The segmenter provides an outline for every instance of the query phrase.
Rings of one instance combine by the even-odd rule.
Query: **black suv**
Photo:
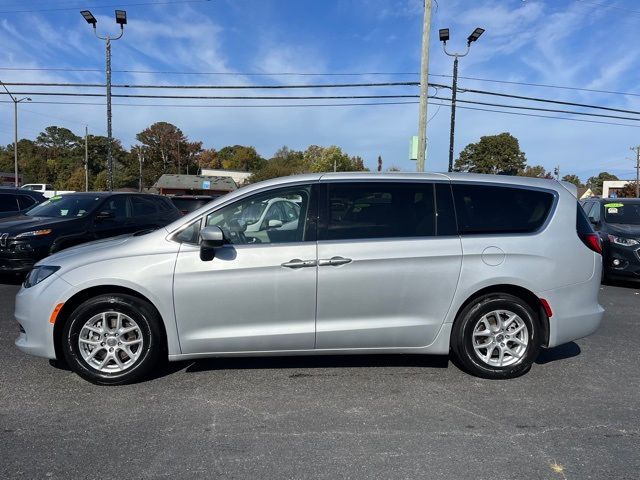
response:
[[[0,272],[28,272],[34,263],[50,254],[69,247],[103,238],[159,228],[181,217],[180,213],[168,198],[155,195],[101,192],[88,192],[67,194],[53,197],[47,201],[30,209],[22,216],[0,219]]]
[[[620,198],[602,198],[585,200],[582,205],[590,221],[600,236],[603,246],[603,273],[604,277],[626,276],[640,279],[640,199]]]
[[[10,187],[0,187],[0,218],[2,218],[20,215],[37,204],[44,202],[47,199],[40,193],[25,189],[21,189]]]

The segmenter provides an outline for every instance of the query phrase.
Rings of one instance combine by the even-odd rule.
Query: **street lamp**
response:
[[[27,97],[16,99],[7,88],[5,84],[0,81],[3,87],[14,103],[14,179],[15,187],[18,188],[19,187],[18,168],[18,108],[17,110],[18,103],[25,101],[31,101],[31,98]]]
[[[87,9],[80,12],[83,17],[92,27],[96,37],[106,42],[106,89],[107,111],[107,182],[108,190],[112,192],[113,186],[113,170],[112,147],[112,122],[111,99],[111,42],[119,39],[123,36],[124,30],[124,26],[127,22],[126,10],[115,10],[115,15],[116,23],[121,26],[119,35],[113,37],[109,35],[101,36],[97,34],[97,20]]]
[[[485,30],[479,27],[471,33],[467,39],[467,47],[464,53],[454,53],[447,50],[446,44],[450,37],[450,33],[448,28],[439,30],[439,36],[440,40],[443,44],[443,49],[446,55],[454,57],[451,108],[450,146],[449,149],[449,161],[448,170],[450,173],[453,169],[454,143],[455,131],[455,115],[456,109],[457,87],[458,65],[459,58],[467,55],[470,50],[471,44],[477,41],[484,32]]]

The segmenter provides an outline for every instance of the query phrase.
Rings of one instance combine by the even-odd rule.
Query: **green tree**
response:
[[[278,177],[286,176],[308,172],[309,170],[304,158],[304,154],[300,151],[292,150],[287,146],[283,146],[277,151],[272,158],[265,162],[264,166],[254,172],[250,179],[252,183]]]
[[[496,135],[481,137],[479,142],[470,144],[463,149],[455,163],[455,170],[465,172],[492,174],[498,174],[515,175],[519,172],[523,171],[526,164],[526,160],[525,153],[520,150],[518,139],[506,132]]]
[[[351,157],[342,151],[341,147],[335,146],[323,147],[312,145],[303,153],[304,162],[311,172],[352,171],[362,171],[366,170],[363,159],[359,157]]]
[[[586,186],[590,188],[595,195],[602,195],[602,190],[603,182],[609,180],[618,180],[618,176],[605,172],[601,172],[596,176],[590,177],[587,181]]]
[[[264,166],[266,161],[257,152],[254,146],[249,146],[235,145],[225,147],[219,150],[218,155],[224,169],[245,171],[249,172],[253,172],[258,170]]]
[[[145,147],[145,167],[154,182],[158,178],[165,173],[171,173],[186,172],[186,160],[194,147],[188,145],[188,139],[178,127],[168,122],[156,122],[136,135],[136,139]]]
[[[528,177],[534,177],[539,178],[552,179],[553,177],[551,173],[546,171],[544,167],[540,165],[534,166],[527,166],[517,175]]]
[[[582,187],[583,185],[580,179],[577,175],[573,174],[569,174],[562,177],[562,181],[565,181],[573,184],[577,186],[578,187]]]

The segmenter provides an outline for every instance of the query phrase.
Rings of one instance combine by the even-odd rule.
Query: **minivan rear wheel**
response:
[[[111,385],[130,383],[143,378],[159,362],[162,352],[162,337],[159,325],[161,320],[155,308],[145,301],[136,297],[124,294],[98,295],[86,301],[76,308],[64,325],[62,345],[65,359],[71,369],[82,377],[96,384]]]
[[[473,301],[461,311],[453,326],[451,345],[453,352],[461,367],[475,376],[492,379],[504,379],[517,377],[527,372],[531,367],[539,351],[540,343],[537,317],[530,305],[519,298],[510,294],[494,293],[479,298]]]

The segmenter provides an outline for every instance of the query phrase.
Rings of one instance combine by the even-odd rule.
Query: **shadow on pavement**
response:
[[[302,369],[372,367],[411,367],[448,368],[449,356],[441,355],[342,355],[328,356],[301,356],[265,357],[214,358],[191,361],[170,362],[160,370],[156,372],[156,378],[172,374],[185,368],[188,373],[219,370],[285,369]],[[311,374],[295,373],[294,376],[311,376]]]
[[[11,285],[20,285],[24,280],[25,276],[24,274],[4,273],[0,273],[0,284]]]
[[[602,281],[602,285],[618,287],[636,289],[640,289],[640,281],[631,279],[619,278],[608,278]]]
[[[548,349],[541,349],[539,354],[535,362],[537,364],[544,364],[577,356],[581,353],[580,347],[574,342],[569,342],[569,343]]]

